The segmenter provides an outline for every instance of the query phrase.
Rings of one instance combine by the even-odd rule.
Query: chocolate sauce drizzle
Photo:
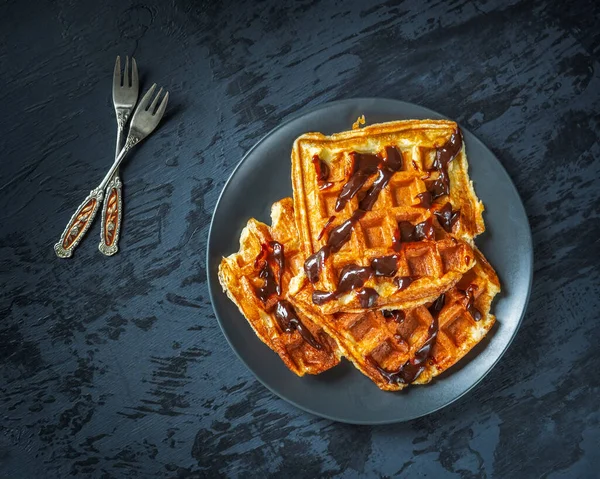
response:
[[[419,198],[420,202],[417,206],[425,208],[427,209],[431,207],[433,200],[432,194],[428,191],[416,195],[418,199]]]
[[[452,211],[452,205],[448,202],[440,209],[435,211],[434,214],[438,220],[439,224],[443,227],[443,229],[449,233],[451,233],[453,227],[460,217],[460,211]]]
[[[324,161],[320,159],[319,155],[315,154],[312,159],[312,162],[315,167],[318,184],[319,189],[322,190],[329,188],[334,184],[327,181],[330,174],[330,170],[328,166]]]
[[[359,266],[354,264],[347,265],[341,270],[336,291],[330,292],[316,290],[313,292],[312,299],[314,304],[321,305],[331,300],[336,299],[349,292],[356,289],[362,288],[367,280],[374,276],[385,277],[392,277],[397,273],[399,256],[395,255],[379,257],[373,259],[368,267]],[[367,308],[373,307],[379,295],[373,288],[365,288],[358,292],[357,296],[362,307]],[[399,285],[399,290],[404,289],[412,282],[412,278],[395,278],[396,284]],[[397,280],[405,280],[398,282]]]
[[[400,171],[403,166],[403,158],[401,153],[396,147],[386,146],[385,149],[386,155],[383,163],[378,166],[377,173],[378,175],[373,184],[359,202],[359,209],[365,211],[370,211],[376,202],[380,193],[390,181],[395,172]]]
[[[477,289],[478,288],[476,284],[470,284],[464,292],[465,296],[465,307],[472,317],[476,322],[480,321],[482,317],[482,313],[474,305],[474,294]]]
[[[414,280],[414,278],[409,276],[405,276],[403,277],[398,277],[394,278],[394,281],[398,289],[398,291],[401,291],[407,288]]]
[[[359,300],[361,307],[366,308],[370,308],[374,306],[376,302],[379,295],[375,289],[368,287],[366,287],[356,293]]]
[[[428,308],[431,314],[433,319],[428,331],[428,338],[421,348],[416,352],[414,357],[403,365],[396,371],[389,372],[379,366],[371,356],[367,356],[367,360],[371,363],[390,384],[409,384],[415,381],[423,371],[430,356],[437,337],[439,325],[438,318],[445,302],[445,295],[443,294]]]
[[[281,280],[285,263],[284,262],[284,249],[282,245],[275,241],[271,241],[266,244],[261,244],[261,251],[255,260],[255,268],[261,268],[259,275],[264,281],[263,286],[256,289],[256,294],[264,304],[272,294],[281,295]],[[277,277],[273,271],[273,265],[277,268]]]
[[[261,250],[255,260],[255,268],[260,268],[259,277],[264,280],[263,286],[256,289],[256,293],[259,299],[264,303],[273,295],[281,296],[281,282],[285,265],[284,246],[275,241],[271,241],[266,244],[261,244]],[[292,305],[287,301],[283,299],[279,299],[269,312],[274,311],[275,316],[282,330],[289,332],[296,330],[306,342],[319,351],[322,347],[313,336],[308,328],[306,328],[298,317]]]
[[[407,221],[399,221],[398,226],[400,233],[400,242],[415,242],[425,240],[430,240],[434,239],[434,228],[432,223],[429,219],[415,225]]]
[[[406,315],[404,311],[400,310],[383,310],[382,313],[387,322],[388,321],[392,320],[399,324],[403,323],[405,319]]]
[[[402,247],[402,242],[415,242],[425,240],[430,240],[434,239],[434,228],[431,220],[429,219],[415,225],[407,221],[400,221],[396,230],[392,238],[392,248],[396,251],[400,251]]]
[[[314,304],[321,305],[327,302],[338,298],[352,290],[358,289],[363,287],[365,282],[374,276],[387,277],[393,277],[397,271],[397,263],[399,259],[397,255],[390,255],[373,259],[370,266],[366,267],[350,264],[342,268],[336,290],[332,292],[328,292],[317,290],[313,292],[312,298]],[[357,296],[362,307],[367,308],[373,307],[379,295],[373,288],[365,288],[358,292]]]
[[[322,346],[314,337],[308,329],[306,328],[298,317],[292,305],[287,300],[279,300],[275,306],[275,315],[282,330],[286,332],[290,332],[297,330],[298,332],[305,341],[317,350],[321,350]]]
[[[328,166],[324,161],[320,159],[319,155],[315,154],[312,159],[312,162],[315,167],[316,171],[317,178],[318,182],[325,181],[329,178],[330,170]]]
[[[388,256],[374,258],[371,262],[371,268],[375,276],[392,277],[397,273],[398,267],[397,263],[399,258],[397,255],[390,255]]]
[[[450,184],[448,169],[448,165],[458,154],[462,147],[462,135],[460,129],[457,128],[448,141],[441,147],[436,150],[436,157],[432,165],[432,169],[427,171],[427,176],[422,179],[427,180],[433,172],[437,172],[439,176],[434,180],[426,182],[426,191],[417,195],[419,202],[417,206],[429,209],[438,197],[449,194]],[[446,232],[450,232],[459,217],[459,212],[452,212],[450,203],[446,203],[441,210],[433,212]]]
[[[324,226],[319,234],[317,239],[320,240],[337,216],[334,215],[330,217]]]
[[[331,300],[336,299],[349,292],[356,289],[362,288],[364,284],[373,275],[373,270],[369,267],[364,267],[352,264],[343,267],[341,271],[336,290],[331,292],[316,290],[313,292],[312,299],[314,304],[321,305]],[[376,295],[376,291],[372,290]]]
[[[304,264],[304,269],[311,284],[317,282],[324,262],[331,254],[336,252],[350,239],[352,231],[355,225],[374,205],[381,191],[389,182],[394,173],[402,168],[402,154],[396,147],[386,146],[385,151],[386,155],[384,159],[379,155],[351,153],[353,163],[351,176],[343,187],[336,203],[336,211],[340,211],[346,204],[349,199],[353,198],[371,175],[378,171],[378,176],[372,185],[361,198],[358,209],[354,212],[350,218],[331,230],[326,244],[319,250],[307,258]]]
[[[458,155],[462,148],[462,133],[458,127],[448,141],[441,147],[436,149],[436,156],[430,171],[438,171],[438,177],[434,180],[427,183],[427,190],[431,195],[433,200],[441,196],[449,194],[450,183],[448,169],[448,164]]]
[[[378,154],[377,155],[352,152],[350,155],[352,165],[349,179],[344,185],[337,199],[335,207],[335,211],[340,211],[345,207],[346,203],[356,195],[371,175],[377,171],[379,165],[382,161],[382,157]]]

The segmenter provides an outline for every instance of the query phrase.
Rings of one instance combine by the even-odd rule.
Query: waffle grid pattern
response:
[[[487,333],[495,322],[495,316],[490,313],[492,302],[495,296],[501,290],[498,277],[481,252],[476,249],[476,266],[462,277],[458,284],[446,294],[446,305],[438,317],[439,325],[439,330],[429,363],[423,374],[415,381],[418,385],[426,383],[452,366],[468,353]],[[474,305],[482,314],[482,318],[476,322],[466,308],[464,291],[471,285],[475,285],[474,300]]]

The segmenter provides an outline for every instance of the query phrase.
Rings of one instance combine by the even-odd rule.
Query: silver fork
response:
[[[125,67],[122,82],[120,56],[117,56],[113,77],[112,93],[117,122],[117,135],[115,157],[117,157],[121,149],[122,140],[127,122],[137,102],[139,89],[137,65],[135,59],[131,57],[131,85],[129,75],[129,60],[126,55]],[[101,217],[101,239],[98,247],[101,252],[108,256],[114,255],[118,250],[118,242],[123,213],[122,204],[122,183],[119,176],[119,170],[117,169],[113,178],[105,189],[105,200]]]
[[[112,178],[127,154],[135,145],[152,133],[159,123],[166,109],[169,95],[167,91],[159,105],[158,102],[164,89],[161,88],[156,96],[153,96],[157,84],[153,84],[138,105],[133,115],[128,135],[123,147],[113,164],[98,187],[93,189],[74,214],[62,234],[59,242],[54,245],[54,249],[58,257],[65,258],[72,256],[73,251],[89,228],[104,198],[104,189]]]

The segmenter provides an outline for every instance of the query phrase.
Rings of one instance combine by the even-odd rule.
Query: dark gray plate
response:
[[[299,378],[287,369],[277,355],[259,340],[236,307],[223,293],[217,278],[218,265],[222,257],[237,251],[239,236],[248,219],[252,217],[270,224],[270,206],[277,200],[292,195],[290,154],[294,139],[306,132],[319,131],[327,134],[348,130],[359,115],[365,114],[368,124],[401,119],[445,118],[431,110],[401,101],[382,99],[352,99],[326,104],[311,110],[283,124],[272,131],[249,151],[232,174],[217,203],[209,234],[207,253],[207,267],[209,290],[217,319],[233,350],[263,384],[277,395],[300,408],[328,419],[357,424],[379,424],[405,421],[428,414],[452,403],[476,385],[494,366],[508,347],[516,333],[524,313],[531,289],[533,256],[531,234],[524,207],[514,186],[501,164],[491,151],[469,132],[463,129],[472,178],[478,195],[486,207],[485,219],[487,231],[475,241],[498,272],[503,291],[492,307],[498,321],[489,336],[457,365],[426,386],[413,387],[398,393],[383,392],[345,360],[338,366],[318,376]]]

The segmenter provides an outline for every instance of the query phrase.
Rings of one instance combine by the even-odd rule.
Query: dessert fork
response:
[[[73,251],[89,228],[104,198],[104,190],[112,178],[127,154],[135,145],[152,133],[162,118],[166,108],[169,95],[167,91],[159,105],[158,102],[164,89],[161,88],[150,104],[157,84],[153,84],[138,105],[133,115],[128,135],[124,145],[108,172],[98,187],[92,190],[74,214],[62,234],[59,242],[54,245],[54,249],[58,257],[65,258],[72,256]]]
[[[126,124],[137,102],[139,89],[137,65],[135,59],[131,57],[131,85],[129,74],[129,60],[126,55],[125,66],[122,80],[120,56],[117,56],[114,70],[112,91],[113,101],[117,122],[117,133],[115,159],[120,151]],[[119,176],[118,168],[105,190],[105,199],[101,219],[101,239],[98,247],[101,252],[108,256],[114,255],[118,250],[118,242],[122,218],[122,183]]]

